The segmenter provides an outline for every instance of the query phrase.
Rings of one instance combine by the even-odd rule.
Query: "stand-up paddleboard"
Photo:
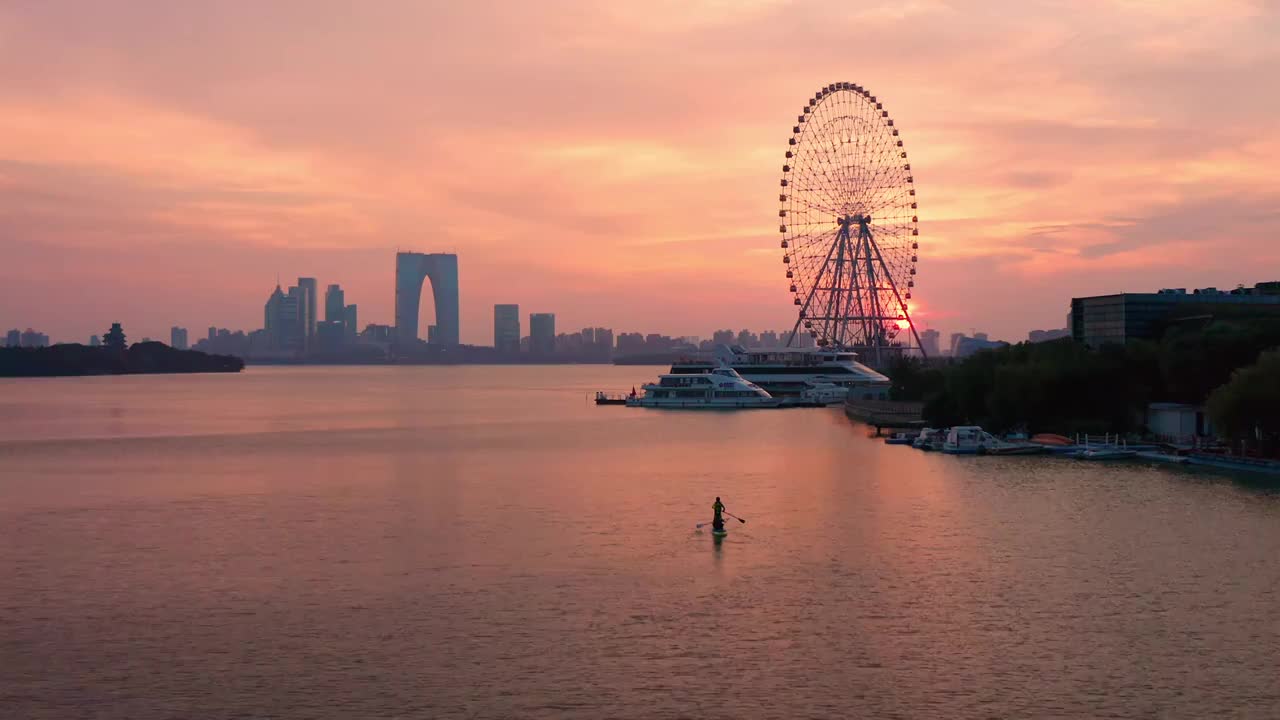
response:
[[[722,539],[728,535],[727,529],[713,529],[711,533],[714,539]]]

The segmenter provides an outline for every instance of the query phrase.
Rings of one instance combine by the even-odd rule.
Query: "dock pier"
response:
[[[917,429],[925,427],[923,416],[923,403],[879,400],[871,400],[848,398],[844,404],[845,414],[850,418],[874,427],[878,437],[883,429],[903,430],[908,429]]]

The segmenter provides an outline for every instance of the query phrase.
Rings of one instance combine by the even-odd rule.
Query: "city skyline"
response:
[[[127,318],[140,335],[165,338],[172,325],[251,328],[261,311],[260,295],[278,270],[343,284],[368,322],[394,323],[394,296],[385,279],[385,256],[398,248],[422,248],[466,257],[460,301],[462,343],[488,344],[492,305],[517,296],[524,307],[554,308],[562,325],[652,328],[679,336],[730,323],[780,328],[794,319],[776,248],[774,198],[786,133],[806,97],[827,81],[855,80],[878,92],[909,139],[920,201],[920,272],[913,313],[922,328],[948,334],[975,327],[1014,341],[1036,328],[1059,328],[1068,298],[1150,287],[1251,284],[1268,278],[1240,271],[1241,263],[1276,266],[1280,228],[1273,168],[1280,155],[1275,94],[1264,91],[1280,64],[1280,11],[1274,3],[1243,2],[1097,3],[1086,11],[1017,2],[965,8],[943,2],[873,4],[748,2],[728,13],[717,3],[537,6],[507,8],[402,6],[354,11],[320,3],[176,9],[155,2],[113,8],[48,4],[0,9],[0,23],[14,61],[0,70],[0,240],[7,261],[0,269],[0,323],[36,327],[62,341],[88,337],[113,318]],[[871,37],[855,68],[838,41],[854,28]],[[582,99],[605,93],[616,101],[588,108]],[[475,50],[489,42],[510,49],[500,57]],[[281,32],[293,38],[287,54],[274,39]],[[793,52],[799,36],[812,51]]]

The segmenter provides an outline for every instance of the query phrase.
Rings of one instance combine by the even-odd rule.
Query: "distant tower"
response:
[[[325,295],[325,321],[330,322],[341,322],[344,320],[345,308],[345,300],[344,293],[339,284],[332,284],[327,287]]]
[[[453,254],[430,254],[402,252],[396,254],[395,313],[396,341],[410,345],[419,338],[419,311],[423,281],[430,278],[434,304],[436,325],[435,342],[445,345],[458,345],[460,341],[459,326],[459,289],[457,256]]]
[[[928,329],[920,331],[921,349],[926,357],[938,357],[940,354],[940,331],[932,329]]]
[[[103,337],[103,344],[108,348],[115,350],[123,350],[127,347],[126,337],[122,329],[121,323],[113,323],[108,331]]]
[[[348,344],[355,344],[358,332],[357,309],[356,303],[345,306],[343,314],[344,331]]]
[[[494,309],[494,346],[497,351],[507,354],[515,354],[519,352],[521,333],[519,313],[519,306],[515,304],[495,304]]]
[[[170,345],[173,349],[183,350],[188,349],[188,332],[186,328],[171,326]]]
[[[303,325],[304,349],[309,349],[313,345],[316,332],[318,294],[316,278],[298,277],[298,287],[302,293],[302,299]]]
[[[530,351],[535,354],[549,355],[555,350],[555,315],[551,313],[532,313],[529,321],[530,333]]]
[[[285,296],[278,282],[276,287],[269,297],[264,307],[264,329],[266,333],[268,346],[272,349],[281,349],[284,330],[284,326],[282,318],[283,307]]]

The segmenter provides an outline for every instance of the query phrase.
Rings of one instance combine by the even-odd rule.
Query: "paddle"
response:
[[[746,520],[731,514],[726,511],[722,511],[722,514],[738,520],[745,525]],[[695,529],[700,529],[704,526],[714,524],[711,522],[703,522],[695,525]]]

